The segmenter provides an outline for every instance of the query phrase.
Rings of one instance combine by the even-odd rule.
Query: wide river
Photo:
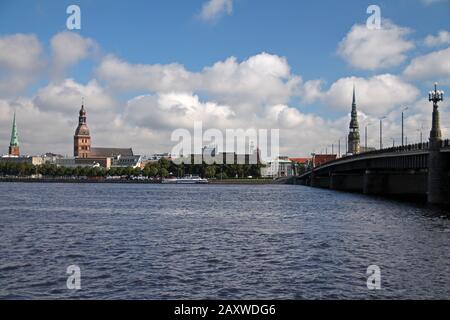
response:
[[[447,212],[422,205],[298,186],[258,186],[216,185],[194,186],[119,184],[52,184],[0,183],[0,299],[50,299],[54,298],[121,299],[374,299],[394,298],[415,299],[450,299],[450,220]],[[381,290],[368,290],[366,270],[371,265],[377,265],[381,271]],[[80,267],[81,290],[67,289],[67,268],[70,264]]]

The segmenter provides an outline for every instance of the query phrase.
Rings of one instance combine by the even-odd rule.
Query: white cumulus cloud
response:
[[[18,93],[22,91],[35,80],[36,80],[45,63],[42,53],[43,51],[42,45],[36,36],[32,34],[14,34],[0,37],[0,95],[10,95]]]
[[[201,121],[206,125],[210,127],[222,127],[227,123],[227,119],[231,119],[234,115],[234,113],[229,106],[220,105],[214,102],[202,102],[197,95],[193,95],[188,93],[162,93],[155,95],[146,95],[136,97],[128,101],[124,117],[128,122],[138,126],[150,129],[157,129],[162,130],[182,128],[192,128],[195,121]]]
[[[414,58],[404,71],[404,75],[409,78],[421,80],[445,81],[448,82],[450,81],[450,46],[449,48],[437,51],[421,56]]]
[[[76,33],[67,31],[56,34],[51,40],[51,44],[53,68],[53,76],[58,78],[63,76],[64,71],[68,68],[76,64],[80,61],[90,56],[96,52],[98,45],[91,39],[83,37]]]
[[[433,47],[443,45],[450,44],[450,34],[448,31],[442,30],[435,36],[433,35],[428,35],[425,39],[424,41],[425,45],[429,47]]]
[[[229,15],[232,13],[233,9],[233,0],[208,0],[207,2],[203,4],[202,9],[200,14],[200,18],[206,21],[210,21],[214,20],[218,18],[224,14],[228,14]]]
[[[349,32],[341,42],[338,47],[338,54],[342,57],[352,66],[358,69],[367,70],[375,70],[398,66],[406,60],[406,53],[415,47],[414,43],[406,38],[411,33],[410,29],[398,26],[386,20],[384,20],[381,29],[370,29],[365,25],[354,25]]]
[[[302,81],[300,77],[291,73],[290,66],[285,58],[266,53],[261,53],[239,62],[234,56],[205,68],[199,72],[193,72],[186,70],[181,64],[154,65],[132,64],[112,56],[107,56],[96,70],[97,76],[113,90],[133,92],[137,91],[158,92],[198,92],[212,96],[221,103],[227,104],[246,103],[286,103],[294,95],[299,93],[299,87]]]
[[[346,110],[350,111],[352,98],[353,84],[356,88],[356,94],[358,109],[363,112],[372,115],[384,115],[395,109],[403,105],[407,105],[414,102],[419,95],[419,90],[414,86],[406,82],[399,77],[391,74],[383,74],[368,78],[350,77],[342,78],[333,83],[327,91],[322,94],[321,99],[327,105],[342,110]]]
[[[46,86],[38,90],[33,100],[36,106],[41,110],[62,113],[71,116],[76,115],[77,110],[81,106],[82,98],[84,98],[86,106],[89,106],[90,113],[94,112],[104,114],[105,111],[113,111],[116,104],[113,98],[98,84],[96,80],[92,80],[85,85],[79,83],[71,79],[67,79],[56,83],[50,83]]]

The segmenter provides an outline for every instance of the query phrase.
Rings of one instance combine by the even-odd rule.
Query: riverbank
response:
[[[272,179],[226,179],[222,180],[210,180],[209,183],[212,184],[246,184],[253,185],[270,184],[274,184],[274,180]]]
[[[159,184],[162,182],[159,180],[152,180],[148,179],[144,180],[132,179],[129,180],[125,179],[105,179],[93,178],[81,179],[59,178],[27,178],[0,178],[0,183],[14,182],[19,183],[96,183],[119,184]],[[273,184],[275,180],[269,179],[225,179],[223,180],[210,180],[208,184],[218,184],[222,185],[229,184],[250,185],[254,185]]]

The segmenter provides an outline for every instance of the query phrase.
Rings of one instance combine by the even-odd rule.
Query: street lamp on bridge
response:
[[[406,107],[402,109],[402,117],[401,121],[402,129],[402,146],[404,146],[404,112],[408,110],[410,108]]]
[[[371,124],[372,123],[367,123],[365,127],[365,152],[369,151],[368,150],[368,128]]]
[[[386,116],[384,116],[380,118],[380,150],[383,149],[383,128],[382,130],[383,126],[383,119],[386,119]]]
[[[420,133],[420,144],[424,143],[423,142],[423,132],[424,126],[423,128],[423,123],[422,123],[420,128],[416,130]]]

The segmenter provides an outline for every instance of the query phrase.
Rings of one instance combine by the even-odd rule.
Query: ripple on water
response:
[[[100,299],[206,299],[317,299],[450,298],[450,220],[447,213],[439,209],[358,195],[293,186],[207,186],[30,184],[0,183],[0,299],[49,298]],[[366,289],[366,268],[374,263],[381,267],[383,290],[372,293]],[[66,267],[72,264],[81,266],[82,290],[73,292],[66,289]]]

